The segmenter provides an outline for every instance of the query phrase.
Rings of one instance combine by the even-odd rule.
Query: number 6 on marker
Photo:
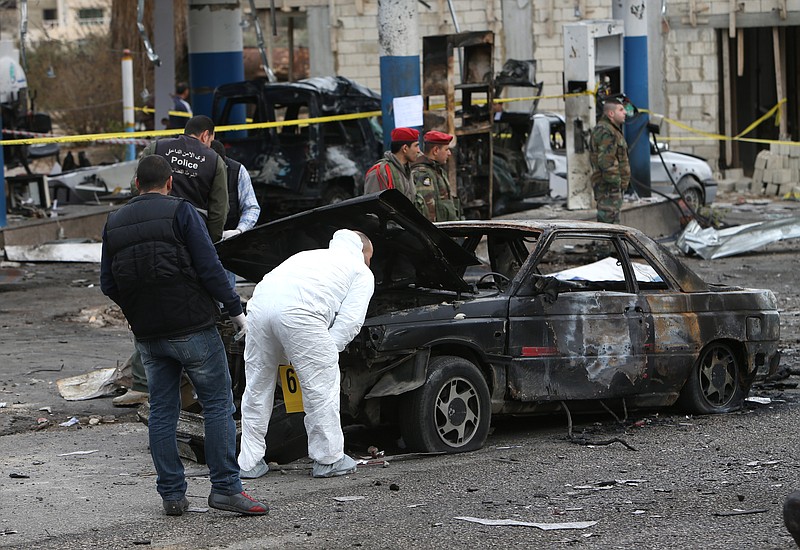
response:
[[[279,365],[279,374],[282,385],[285,405],[287,413],[304,412],[302,397],[302,393],[296,373],[292,365]]]

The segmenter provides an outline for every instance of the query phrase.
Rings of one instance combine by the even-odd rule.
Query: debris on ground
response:
[[[81,309],[77,314],[69,315],[64,317],[67,321],[82,323],[87,323],[96,327],[127,327],[127,321],[119,307],[115,304],[101,306]]]
[[[121,366],[104,368],[71,377],[60,379],[56,381],[60,395],[67,401],[76,401],[111,395],[119,389],[131,386],[131,365],[127,362]]]
[[[771,398],[765,397],[750,396],[745,398],[745,401],[765,405],[772,403],[772,402]]]
[[[694,219],[689,223],[676,241],[676,246],[687,255],[695,253],[707,260],[727,257],[762,248],[768,244],[782,240],[800,237],[800,217],[795,216],[735,226],[719,230],[711,227],[703,229]]]
[[[338,502],[348,502],[353,501],[362,500],[366,498],[365,496],[342,496],[338,497],[333,497],[333,501],[334,500]]]
[[[535,527],[542,530],[584,529],[596,525],[598,521],[571,522],[555,523],[549,523],[527,522],[510,519],[487,519],[471,517],[455,517],[454,519],[476,523],[488,526],[518,526]]]
[[[96,453],[100,451],[96,449],[94,450],[87,450],[77,451],[59,454],[56,456],[60,457],[78,455],[86,455]]]
[[[716,512],[711,515],[720,517],[724,517],[742,515],[756,514],[765,513],[769,511],[768,509],[755,509],[749,510],[736,509],[726,512]]]

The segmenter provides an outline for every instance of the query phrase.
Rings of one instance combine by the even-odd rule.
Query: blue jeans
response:
[[[150,403],[149,440],[151,454],[157,473],[157,489],[163,500],[179,500],[185,496],[187,486],[183,466],[178,453],[176,433],[181,404],[180,399],[181,374],[184,369],[192,382],[203,410],[205,435],[205,457],[209,468],[212,487],[211,492],[227,495],[240,493],[242,489],[236,457],[236,426],[232,415],[235,410],[232,399],[231,382],[224,345],[216,328],[212,326],[204,330],[177,337],[135,341],[147,373]]]

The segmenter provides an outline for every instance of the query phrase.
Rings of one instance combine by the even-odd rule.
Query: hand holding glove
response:
[[[238,235],[242,233],[242,231],[238,229],[234,229],[230,230],[224,230],[222,234],[222,240],[226,240],[230,238]]]
[[[234,317],[231,317],[232,324],[236,330],[236,333],[233,340],[237,341],[243,337],[247,333],[246,321],[246,317],[244,313],[242,313]]]

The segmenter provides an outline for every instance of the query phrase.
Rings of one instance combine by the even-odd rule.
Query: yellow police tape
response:
[[[188,112],[184,111],[177,111],[171,110],[167,112],[169,116],[174,116],[178,117],[191,118],[192,115]],[[155,114],[155,109],[148,107],[134,107],[134,111],[141,111],[147,114]]]
[[[158,130],[79,135],[75,136],[50,137],[3,140],[1,145],[24,145],[48,143],[73,143],[108,140],[113,139],[133,139],[147,137],[158,137],[184,134],[184,129],[171,129],[169,130]],[[367,118],[381,115],[381,111],[371,111],[367,112],[284,121],[218,126],[214,129],[216,134],[228,131],[248,130],[286,126],[300,126],[345,120],[352,120],[362,118]]]
[[[778,125],[781,114],[782,106],[786,101],[785,97],[771,109],[735,136],[730,136],[699,130],[681,122],[667,117],[662,118],[666,122],[701,137],[687,136],[666,136],[659,138],[663,141],[696,141],[700,140],[735,141],[769,144],[781,144],[795,146],[800,146],[800,142],[786,141],[744,137],[774,115]],[[183,134],[183,129],[172,129],[131,132],[125,132],[90,134],[72,136],[44,137],[3,140],[1,145],[26,145],[50,143],[76,143],[97,141],[169,136]],[[369,111],[369,112],[282,121],[255,123],[248,123],[215,127],[216,134],[231,131],[251,130],[287,126],[299,126],[380,116],[382,111]],[[514,98],[500,98],[493,101],[498,104],[545,99],[561,99],[595,94],[597,90],[585,90],[587,91],[555,95],[545,95]],[[438,104],[428,107],[432,110],[444,108],[445,104]],[[137,108],[150,113],[150,108]],[[182,117],[189,114],[175,111]],[[474,103],[485,103],[487,100],[479,100]],[[639,112],[650,113],[645,108]]]

